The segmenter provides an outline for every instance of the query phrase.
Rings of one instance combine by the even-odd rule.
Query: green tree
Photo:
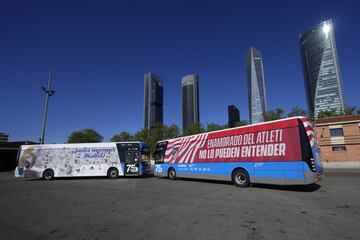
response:
[[[353,106],[346,105],[344,109],[344,115],[355,115],[356,111],[357,111],[357,107]]]
[[[119,134],[115,134],[110,140],[113,142],[125,142],[132,141],[134,140],[134,136],[128,132],[124,131],[120,132]]]
[[[285,116],[283,116],[285,111],[281,108],[276,108],[275,110],[271,110],[266,112],[263,114],[264,120],[265,122],[269,121],[278,120],[276,119],[281,119]]]
[[[149,130],[145,128],[142,129],[134,134],[134,141],[139,141],[147,143],[148,142],[149,134]]]
[[[220,130],[228,128],[227,124],[223,125],[218,124],[214,123],[208,123],[205,131],[208,132]]]
[[[296,106],[292,108],[291,112],[288,113],[288,117],[303,116],[308,116],[308,112],[305,110],[297,106]]]
[[[319,112],[317,118],[322,118],[335,117],[340,115],[336,112],[337,111],[333,109],[329,109],[327,110],[323,110]]]
[[[88,128],[80,131],[76,131],[70,134],[70,135],[68,138],[68,143],[90,143],[101,142],[103,141],[103,137],[96,131],[94,129]]]
[[[179,127],[175,124],[170,124],[172,125],[166,126],[164,124],[163,129],[163,138],[165,139],[169,139],[176,138],[181,136],[181,132]]]
[[[241,120],[237,122],[235,122],[235,127],[245,126],[248,125],[248,121],[246,120]]]
[[[196,134],[201,133],[203,133],[205,131],[201,123],[200,123],[194,122],[196,123],[193,123],[186,127],[183,131],[183,136],[187,136]]]

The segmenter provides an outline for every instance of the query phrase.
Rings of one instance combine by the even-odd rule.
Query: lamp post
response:
[[[44,137],[45,133],[46,121],[48,107],[48,103],[49,97],[53,95],[56,92],[53,90],[51,90],[51,84],[52,72],[50,69],[49,74],[47,90],[45,87],[42,87],[42,89],[46,95],[45,100],[45,108],[43,118],[43,123],[41,135],[40,140],[40,144],[44,144]]]

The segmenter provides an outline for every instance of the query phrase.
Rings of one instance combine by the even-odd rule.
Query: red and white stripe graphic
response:
[[[204,146],[206,142],[208,136],[207,132],[203,134],[195,135],[194,136],[184,137],[179,139],[169,140],[167,148],[165,153],[165,157],[164,162],[169,163],[188,163],[193,162],[196,155],[197,153],[198,155],[198,150]]]
[[[300,119],[302,120],[304,127],[308,136],[308,137],[311,147],[315,147],[315,143],[316,137],[315,139],[316,134],[315,136],[315,131],[312,125],[312,124],[308,118],[304,118]]]

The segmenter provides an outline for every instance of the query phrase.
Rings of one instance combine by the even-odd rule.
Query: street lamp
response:
[[[49,76],[47,89],[44,87],[42,87],[42,89],[46,95],[45,100],[45,107],[43,119],[43,123],[41,135],[40,142],[40,144],[44,144],[44,137],[45,133],[46,121],[48,106],[48,101],[49,97],[56,93],[55,92],[54,90],[51,90],[51,82],[52,72],[50,69],[49,74]]]

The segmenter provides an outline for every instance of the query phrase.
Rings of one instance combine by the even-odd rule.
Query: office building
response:
[[[264,115],[267,110],[266,101],[266,96],[264,76],[263,64],[261,52],[254,48],[252,46],[246,57],[246,69],[247,73],[248,93],[249,116],[250,124],[258,123],[264,121]]]
[[[8,137],[9,135],[4,133],[0,133],[0,142],[8,142]]]
[[[162,81],[159,77],[154,74],[150,72],[144,75],[144,128],[149,129],[154,126],[158,124],[163,124],[163,86]]]
[[[331,20],[327,20],[318,24],[303,34],[299,37],[304,77],[305,86],[309,113],[316,118],[321,111],[333,110],[341,114],[344,110],[344,97],[342,80],[338,58],[333,24]]]
[[[182,97],[183,119],[183,130],[188,126],[196,122],[198,123],[200,122],[199,115],[199,90],[198,75],[194,74],[182,77]]]
[[[232,105],[228,105],[228,126],[231,128],[236,126],[236,123],[240,121],[240,114],[239,110],[236,106]]]

